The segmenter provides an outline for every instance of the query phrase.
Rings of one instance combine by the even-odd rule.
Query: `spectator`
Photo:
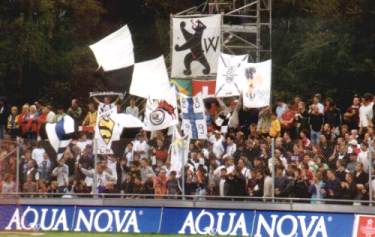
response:
[[[51,105],[47,105],[43,107],[44,113],[48,114],[47,115],[46,119],[46,123],[54,123],[56,122],[55,118],[56,120],[56,115],[54,111],[53,112],[52,107]]]
[[[154,179],[154,189],[156,197],[160,197],[159,198],[166,194],[167,194],[167,180],[166,171],[165,169],[161,169],[159,173]]]
[[[321,131],[323,126],[324,120],[323,114],[319,112],[319,107],[316,105],[315,105],[311,107],[311,111],[309,119],[310,127],[311,141],[313,145],[315,145],[319,144]]]
[[[76,125],[80,124],[80,120],[82,115],[82,111],[81,107],[80,107],[77,99],[73,99],[71,102],[71,107],[67,110],[67,114],[71,116],[74,120]]]
[[[57,178],[57,192],[60,193],[66,193],[69,183],[69,169],[65,162],[64,158],[63,158],[58,161],[58,166],[53,169],[52,174],[54,176]]]
[[[341,188],[340,182],[336,177],[335,173],[331,170],[328,170],[327,173],[327,179],[325,183],[325,189],[324,187],[325,192],[325,196],[329,199],[338,199],[341,192],[340,188]]]
[[[275,138],[279,136],[280,136],[281,129],[281,125],[279,120],[275,114],[272,114],[271,119],[271,125],[270,129],[269,134],[271,137]]]
[[[51,180],[52,164],[52,163],[47,153],[45,151],[43,154],[43,159],[38,167],[38,171],[40,175],[40,179],[45,180]]]
[[[41,146],[41,142],[36,142],[36,146],[35,147],[32,151],[32,159],[35,160],[38,166],[41,166],[41,164],[44,159],[44,154],[46,153],[45,149]]]
[[[91,133],[93,133],[96,125],[97,113],[97,109],[96,109],[94,104],[93,103],[89,103],[88,106],[88,111],[82,123],[82,127],[83,126],[88,128],[83,130]]]
[[[364,130],[364,129],[370,127],[368,126],[372,126],[373,112],[373,105],[374,105],[373,101],[373,97],[370,93],[366,93],[363,97],[363,102],[359,109],[359,127],[362,133]]]
[[[173,195],[175,196],[179,194],[179,185],[176,177],[176,173],[177,172],[174,171],[170,172],[168,180],[166,184],[167,188],[167,194],[169,195]]]
[[[287,104],[282,101],[283,100],[278,99],[276,103],[277,106],[276,107],[275,112],[278,119],[280,119],[282,115],[287,109],[288,108]]]
[[[318,109],[318,113],[323,115],[324,113],[324,106],[321,102],[321,95],[319,94],[315,94],[312,100],[312,105],[310,107],[310,114],[314,111],[313,107],[317,107]]]
[[[125,113],[132,115],[135,117],[139,117],[139,110],[137,106],[136,107],[136,102],[134,98],[131,98],[129,104],[129,106],[125,108]]]
[[[37,184],[34,180],[32,175],[28,175],[26,179],[26,181],[23,185],[23,189],[22,187],[23,192],[27,194],[28,193],[36,193],[38,189]],[[32,194],[27,196],[32,197],[36,194]]]
[[[20,126],[19,121],[18,109],[15,105],[11,108],[11,112],[8,117],[7,122],[7,130],[12,140],[15,140],[19,135],[19,130]]]
[[[6,124],[7,126],[7,121],[9,114],[9,109],[5,101],[5,98],[0,98],[0,139],[3,139],[5,134]]]

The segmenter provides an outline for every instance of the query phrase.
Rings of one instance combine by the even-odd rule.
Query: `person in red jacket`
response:
[[[28,139],[35,140],[37,137],[39,124],[38,126],[38,116],[39,118],[35,105],[30,106],[30,108],[27,104],[23,106],[22,112],[19,118],[19,123],[21,127],[21,135],[24,139]]]

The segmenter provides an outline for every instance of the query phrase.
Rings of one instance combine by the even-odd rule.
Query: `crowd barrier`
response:
[[[279,211],[264,210],[196,208],[166,207],[101,206],[65,205],[0,205],[0,230],[5,231],[61,231],[84,232],[108,232],[141,233],[180,234],[216,235],[229,236],[252,236],[293,237],[297,236],[308,237],[367,237],[375,234],[375,216],[350,213]]]

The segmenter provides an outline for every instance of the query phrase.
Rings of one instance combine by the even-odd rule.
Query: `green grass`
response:
[[[181,237],[185,235],[171,235],[149,234],[136,234],[114,233],[92,233],[62,232],[40,232],[42,233],[36,232],[0,232],[0,236],[3,237],[24,237],[31,236],[52,237],[72,237],[70,236],[77,237],[108,237],[112,236],[133,237],[144,237],[148,236],[153,237]]]

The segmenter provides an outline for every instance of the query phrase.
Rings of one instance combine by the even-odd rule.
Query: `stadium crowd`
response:
[[[37,196],[44,197],[47,193],[58,196],[80,194],[91,195],[95,190],[99,193],[115,193],[132,194],[131,198],[140,198],[142,194],[151,194],[160,199],[166,194],[170,198],[181,193],[184,184],[185,194],[199,197],[208,196],[231,197],[236,196],[265,198],[273,196],[271,170],[275,170],[275,197],[308,198],[312,203],[324,199],[369,200],[369,185],[375,190],[375,179],[369,182],[369,172],[373,173],[374,155],[375,96],[367,93],[361,97],[355,96],[352,104],[346,110],[340,110],[331,98],[322,99],[320,94],[315,94],[311,100],[303,100],[299,96],[289,103],[278,99],[274,108],[243,110],[237,100],[213,100],[206,104],[207,108],[208,140],[193,140],[190,145],[188,159],[185,169],[184,183],[175,171],[170,171],[170,160],[169,149],[171,138],[166,130],[151,133],[140,131],[132,141],[127,143],[121,155],[99,156],[94,167],[93,140],[93,132],[96,122],[96,104],[90,103],[83,109],[78,100],[73,98],[71,105],[66,111],[62,107],[53,108],[38,102],[31,105],[24,104],[20,112],[17,106],[8,107],[4,99],[0,100],[0,192],[5,195],[19,190],[26,196]],[[73,117],[84,129],[80,132],[59,161],[46,150],[47,141],[41,139],[44,124],[59,121],[66,113]],[[124,111],[138,117],[141,112],[132,98]],[[229,118],[228,129],[224,130],[214,123],[219,116]],[[20,162],[17,168],[16,140],[19,145]],[[272,163],[272,138],[274,138],[274,167]],[[18,172],[20,184],[16,188],[16,176]]]

